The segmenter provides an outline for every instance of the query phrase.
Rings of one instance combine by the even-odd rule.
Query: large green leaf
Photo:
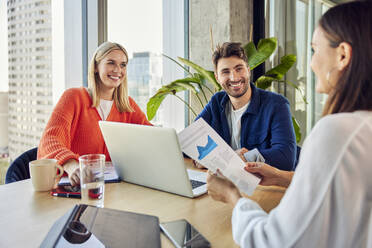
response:
[[[275,78],[267,76],[261,76],[261,77],[257,79],[255,83],[257,87],[261,89],[265,89],[269,88],[272,84],[273,81],[284,83],[285,83],[291,86],[297,90],[300,93],[303,100],[307,105],[308,103],[306,97],[302,91],[298,86],[291,82],[286,80],[278,80]]]
[[[247,58],[251,58],[253,57],[256,52],[257,54],[257,52],[254,42],[250,42],[248,43],[243,47],[245,51],[245,53],[247,57]]]
[[[252,70],[256,67],[261,64],[272,55],[275,50],[277,46],[277,39],[273,37],[271,38],[261,39],[258,44],[256,49],[253,42],[250,42],[243,47],[246,53],[248,60],[248,64],[251,70]]]
[[[158,96],[154,95],[154,96],[150,98],[147,104],[147,117],[150,122],[154,117],[155,117],[156,113],[162,102],[165,99],[166,95],[165,93],[164,95],[160,95]]]
[[[207,79],[215,88],[220,90],[221,88],[220,84],[217,82],[212,71],[209,71],[194,63],[186,59],[179,57],[177,58],[184,64],[190,67],[191,67],[201,75],[199,76],[201,76]]]
[[[177,80],[172,83],[174,83],[179,86],[183,87],[188,90],[189,90],[195,94],[198,92],[193,84],[189,82],[185,82],[184,80]]]
[[[266,76],[265,75],[258,78],[255,83],[257,87],[261,89],[265,89],[269,88],[272,84],[273,81],[284,83],[288,84],[289,85],[295,89],[300,93],[303,100],[307,105],[308,103],[306,97],[300,88],[295,84],[289,81],[285,80],[278,80],[277,78]]]
[[[176,80],[169,84],[161,87],[156,93],[153,97],[150,98],[147,104],[147,117],[150,122],[154,117],[155,117],[156,113],[162,102],[168,94],[174,95],[178,92],[187,90],[182,83],[183,82],[176,82],[180,80]]]
[[[296,141],[298,144],[301,140],[302,135],[299,124],[298,123],[296,119],[292,116],[292,121],[296,137]]]
[[[186,78],[173,81],[173,83],[177,83],[181,86],[185,87],[187,89],[191,90],[195,95],[199,101],[201,105],[202,108],[204,108],[204,105],[198,94],[199,92],[204,97],[204,101],[208,103],[208,100],[206,95],[204,91],[204,89],[206,89],[212,93],[210,94],[213,94],[206,83],[206,79],[203,77],[198,73],[194,73],[192,77],[188,77]]]
[[[214,87],[216,92],[219,91],[223,90],[222,89],[221,85],[219,84],[221,83],[218,83],[215,77],[214,71],[207,71],[207,72],[213,80],[212,84]]]
[[[256,81],[255,84],[258,88],[262,89],[266,89],[270,87],[273,81],[278,80],[275,78],[271,77],[263,75],[264,76],[260,76]]]
[[[201,83],[199,78],[197,77],[187,77],[185,78],[176,80],[170,83],[171,85],[174,82],[178,82],[191,83],[195,83],[199,84]]]
[[[272,82],[275,81],[285,83],[296,89],[301,95],[303,100],[306,104],[308,103],[304,94],[300,88],[295,84],[291,82],[286,80],[282,80],[283,77],[294,64],[296,61],[296,57],[297,56],[289,54],[291,55],[286,55],[281,58],[280,63],[280,64],[266,72],[265,74],[257,79],[255,83],[257,87],[264,89],[266,89],[271,86]]]
[[[169,84],[170,85],[173,83],[177,84],[184,87],[185,88],[190,90],[194,93],[197,93],[202,90],[202,83],[199,78],[193,77],[185,77],[187,78],[179,79],[174,81]]]
[[[206,86],[208,86],[207,82],[209,81],[199,73],[194,73],[194,78],[198,79],[199,81],[200,86],[208,87]]]
[[[266,76],[272,77],[278,79],[276,80],[281,80],[287,72],[294,64],[296,61],[296,56],[291,54],[290,55],[286,55],[281,58],[280,60],[280,64],[271,69],[264,74]]]

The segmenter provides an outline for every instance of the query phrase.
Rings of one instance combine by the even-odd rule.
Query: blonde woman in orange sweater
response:
[[[132,98],[128,96],[127,81],[127,70],[128,56],[124,47],[117,43],[105,42],[97,48],[89,65],[88,78],[88,88],[72,88],[65,91],[56,106],[45,129],[38,148],[38,159],[43,158],[53,158],[57,159],[58,163],[63,166],[68,175],[72,185],[80,184],[78,157],[85,154],[96,153],[105,154],[108,161],[111,160],[101,132],[99,128],[98,121],[103,120],[147,125],[151,125],[144,114]]]

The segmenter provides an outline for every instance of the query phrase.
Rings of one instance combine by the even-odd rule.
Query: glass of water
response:
[[[82,203],[85,204],[94,206],[99,207],[104,207],[104,173],[105,159],[105,155],[101,154],[88,154],[79,157],[80,173],[80,179],[81,195]]]

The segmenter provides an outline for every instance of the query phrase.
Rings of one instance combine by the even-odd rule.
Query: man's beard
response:
[[[235,93],[229,86],[225,86],[225,92],[230,96],[235,98],[239,98],[246,94],[249,88],[249,83],[244,79],[242,80],[241,81],[241,86],[244,88],[242,88],[240,93]],[[230,83],[232,82],[227,82],[228,85],[232,84]]]

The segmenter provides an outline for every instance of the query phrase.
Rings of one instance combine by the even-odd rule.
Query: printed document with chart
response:
[[[200,118],[178,134],[178,136],[182,151],[190,157],[209,169],[214,172],[218,169],[222,172],[222,174],[235,184],[239,189],[241,191],[249,195],[251,195],[259,183],[260,179],[254,175],[244,170],[245,163],[243,161],[235,152],[217,133],[214,129],[209,126],[207,122]]]

